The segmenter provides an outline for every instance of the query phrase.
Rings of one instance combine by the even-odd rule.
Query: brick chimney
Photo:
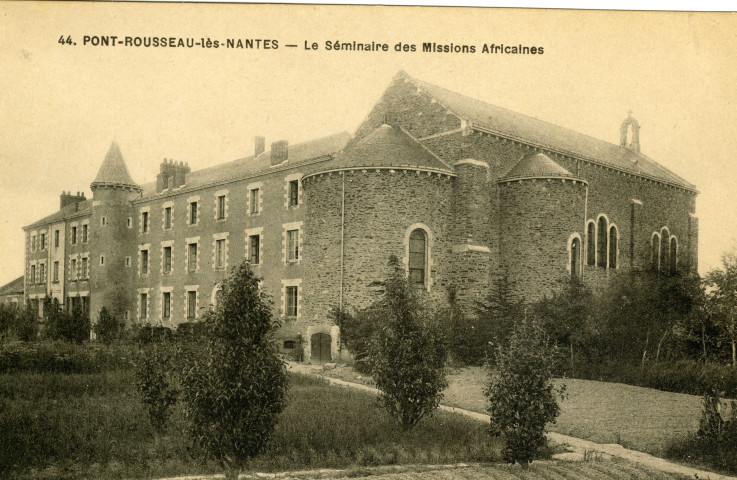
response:
[[[261,154],[265,151],[265,137],[261,136],[255,136],[254,139],[255,148],[254,149],[254,156],[257,156]]]
[[[288,159],[288,140],[280,140],[282,141],[273,142],[271,145],[271,165],[273,166],[278,165],[284,162]]]
[[[157,193],[161,193],[165,190],[170,190],[181,186],[186,183],[186,176],[191,170],[187,163],[166,159],[160,164],[160,172],[157,176]]]
[[[60,196],[60,210],[67,206],[73,204],[77,204],[86,200],[84,192],[76,192],[76,196],[71,192],[65,192],[64,190]]]

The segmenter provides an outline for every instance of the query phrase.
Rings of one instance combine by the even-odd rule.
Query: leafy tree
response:
[[[124,323],[120,321],[117,317],[111,314],[104,306],[100,311],[98,320],[93,327],[96,334],[106,345],[110,345],[115,340],[119,338],[124,328]]]
[[[381,392],[380,401],[389,414],[398,421],[403,430],[412,429],[425,415],[431,415],[438,406],[447,383],[444,370],[447,351],[439,326],[432,321],[432,317],[420,304],[416,291],[410,284],[400,267],[396,256],[391,256],[389,266],[393,271],[385,282],[384,298],[371,311],[378,328],[369,345],[369,361],[370,371],[377,387]]]
[[[11,338],[26,341],[35,340],[38,334],[38,323],[35,315],[30,305],[28,305],[24,308],[14,305],[0,304],[0,339]]]
[[[490,415],[490,433],[494,436],[504,435],[506,443],[502,451],[503,459],[512,464],[517,462],[525,469],[533,459],[538,449],[545,445],[545,427],[558,416],[560,409],[556,399],[556,394],[563,394],[563,388],[555,389],[551,382],[555,351],[555,347],[550,347],[544,330],[536,321],[525,319],[514,327],[508,347],[498,346],[496,353],[496,361],[499,374],[490,373],[490,381],[485,393],[489,401],[488,411]]]
[[[472,343],[480,346],[480,351],[476,352],[482,359],[490,345],[501,345],[506,343],[513,331],[515,326],[524,317],[525,303],[523,298],[515,298],[514,291],[514,283],[505,275],[496,280],[494,288],[485,300],[476,304],[477,323],[473,324],[469,332],[473,338],[469,339]]]
[[[562,290],[556,293],[550,298],[544,298],[533,307],[545,330],[555,344],[567,346],[569,353],[569,375],[575,376],[575,367],[576,363],[575,354],[576,350],[585,349],[589,343],[591,318],[593,313],[592,307],[593,293],[579,278],[575,277],[566,282]]]
[[[707,302],[711,311],[715,313],[715,318],[725,338],[731,346],[731,363],[733,367],[737,367],[737,250],[733,250],[722,257],[722,268],[711,271],[706,275],[707,297]]]
[[[377,321],[381,317],[374,312],[374,305],[353,314],[346,309],[341,310],[339,307],[335,306],[330,309],[328,317],[336,325],[340,328],[340,333],[341,343],[349,350],[353,357],[354,361],[354,368],[361,373],[369,373],[368,359],[369,357],[369,348],[372,337],[377,328]]]
[[[202,346],[184,360],[185,366],[182,378],[182,394],[192,436],[196,443],[224,466],[227,478],[235,479],[251,457],[255,456],[265,448],[275,429],[278,414],[286,407],[287,377],[285,365],[277,352],[274,332],[280,323],[272,314],[272,302],[259,287],[259,281],[246,261],[232,269],[222,286],[222,295],[216,310],[206,316],[207,334]]]

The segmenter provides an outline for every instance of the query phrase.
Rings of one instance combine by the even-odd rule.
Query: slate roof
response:
[[[0,287],[0,296],[15,294],[24,294],[24,276],[20,276],[19,278],[13,280],[7,284]]]
[[[400,72],[400,76],[408,80],[461,118],[482,129],[506,137],[553,151],[570,154],[576,157],[607,165],[623,171],[665,182],[695,191],[695,186],[643,154],[618,145],[601,140],[519,113],[459,94],[414,78],[404,72]]]
[[[349,145],[331,161],[321,166],[321,171],[336,169],[366,167],[412,167],[453,173],[452,169],[418,142],[401,128],[383,124],[372,132],[358,141]]]
[[[132,179],[128,170],[117,142],[113,140],[94,181],[92,182],[91,187],[110,185],[131,187],[138,188],[138,186]]]
[[[267,151],[257,156],[250,156],[192,172],[187,174],[185,188],[194,188],[226,181],[262,172],[267,173],[271,168],[271,152]],[[346,131],[313,140],[292,145],[288,149],[288,161],[284,164],[290,166],[321,157],[334,154],[343,149],[351,137]],[[142,185],[144,197],[156,195],[156,182]]]
[[[511,179],[545,177],[576,178],[573,174],[543,153],[531,153],[521,158],[499,181],[505,181]]]
[[[91,210],[92,200],[87,200],[74,204],[70,204],[54,213],[43,218],[23,228],[28,229],[64,220],[68,218],[87,215],[91,214]]]

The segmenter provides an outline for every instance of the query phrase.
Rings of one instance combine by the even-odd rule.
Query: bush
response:
[[[222,464],[226,470],[226,478],[236,478],[249,459],[263,450],[274,432],[278,415],[286,406],[287,379],[285,365],[277,352],[274,333],[280,322],[272,316],[272,303],[259,286],[259,281],[246,261],[232,269],[222,288],[222,297],[216,310],[207,315],[206,322],[208,335],[200,353],[196,349],[186,360],[182,380],[182,393],[193,439],[212,457]]]
[[[136,342],[142,345],[147,345],[160,342],[171,342],[174,338],[174,334],[171,328],[160,326],[154,326],[147,324],[139,327],[133,336]]]
[[[152,427],[158,433],[165,432],[168,419],[171,413],[171,409],[177,401],[178,390],[174,384],[175,380],[174,369],[173,346],[162,342],[152,344],[146,347],[142,356],[135,369],[135,384],[141,398],[146,407]]]
[[[130,368],[137,352],[128,347],[122,346],[114,348],[100,348],[92,343],[82,346],[59,341],[55,342],[44,341],[31,343],[17,342],[0,344],[0,374],[22,372],[78,374],[98,373],[121,369]]]
[[[368,360],[370,343],[372,338],[378,327],[376,319],[380,319],[380,315],[375,312],[373,306],[364,309],[359,311],[354,315],[348,312],[345,308],[342,310],[338,307],[332,307],[328,313],[328,317],[333,323],[339,327],[341,342],[352,354],[354,361],[354,367],[359,373],[369,374],[369,369]]]
[[[0,339],[15,339],[25,341],[31,341],[36,339],[38,335],[38,322],[35,315],[30,306],[24,308],[14,305],[0,304]]]
[[[82,308],[80,301],[75,305],[71,313],[63,312],[57,299],[47,297],[44,301],[44,317],[45,323],[44,336],[49,339],[56,340],[64,340],[74,342],[79,344],[90,338],[90,332],[91,328],[89,316]]]
[[[442,392],[447,386],[444,367],[447,353],[443,338],[437,325],[430,321],[431,317],[420,305],[415,291],[400,269],[397,259],[393,257],[390,261],[390,266],[395,271],[386,281],[384,298],[379,305],[371,309],[378,329],[372,339],[369,348],[369,365],[371,374],[381,394],[381,403],[404,430],[411,430],[425,415],[431,415],[438,406],[442,397]]]
[[[547,423],[554,421],[560,411],[555,394],[563,394],[562,389],[556,390],[551,383],[552,371],[555,355],[554,349],[549,346],[543,329],[537,322],[526,319],[514,328],[508,347],[498,347],[496,354],[497,375],[492,374],[485,394],[489,400],[490,432],[493,436],[505,435],[506,444],[502,451],[503,459],[512,464],[517,462],[525,469],[535,456],[537,451],[546,444],[545,429]]]

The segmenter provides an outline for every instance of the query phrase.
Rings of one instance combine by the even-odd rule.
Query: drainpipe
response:
[[[343,308],[344,272],[344,231],[345,209],[345,172],[341,172],[342,182],[341,214],[341,241],[340,264],[340,286],[339,305],[340,311],[342,314]]]
[[[588,203],[588,197],[589,187],[587,182],[585,189],[584,219],[583,237],[585,241],[585,245],[586,246],[582,245],[581,252],[585,252],[581,259],[581,279],[584,280],[584,273],[588,264],[588,247],[589,243],[588,238],[587,217]]]

